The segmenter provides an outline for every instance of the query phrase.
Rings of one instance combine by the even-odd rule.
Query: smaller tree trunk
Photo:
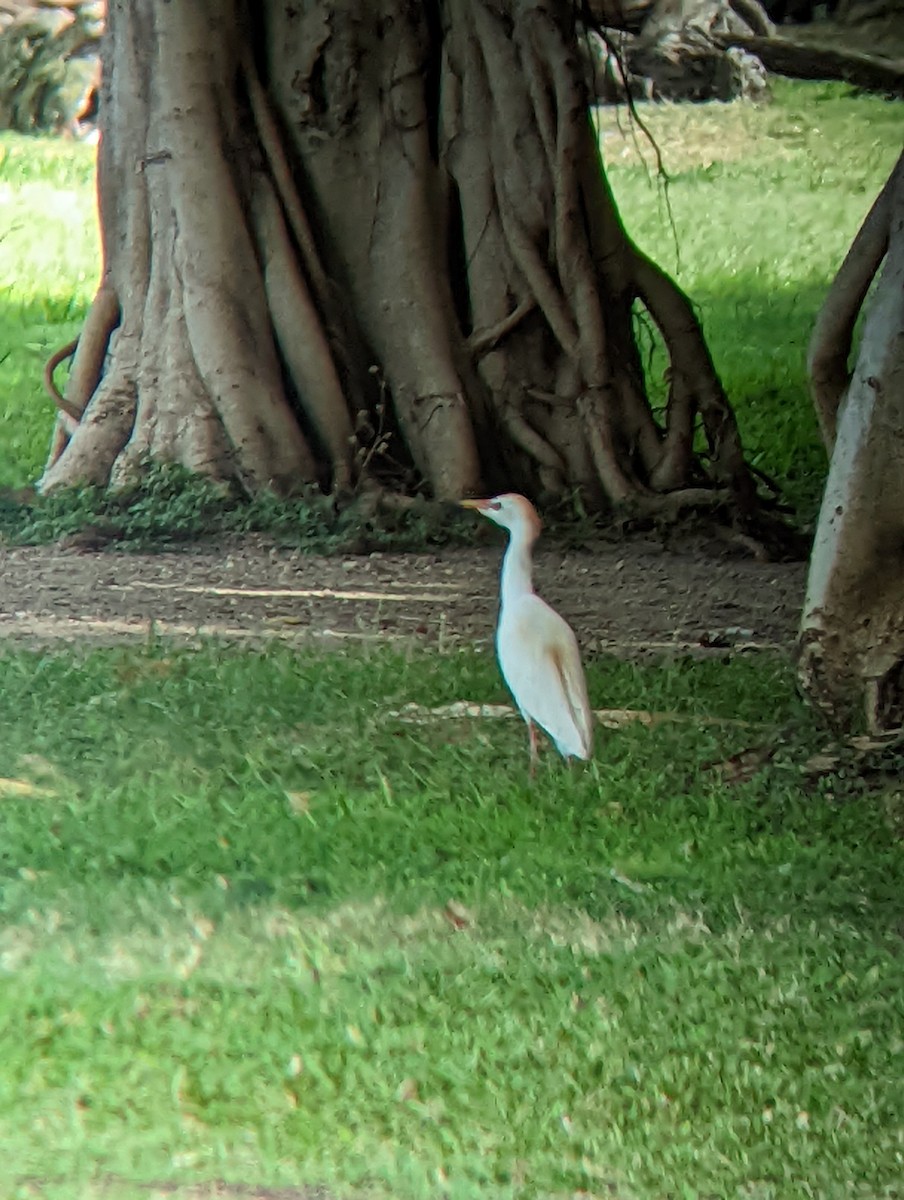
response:
[[[747,36],[737,33],[722,35],[717,39],[722,45],[736,47],[756,56],[770,72],[793,78],[819,80],[841,80],[868,91],[899,97],[904,95],[904,60],[881,57],[845,47],[827,46],[797,43],[782,37]]]
[[[740,97],[757,100],[769,97],[765,69],[755,56],[733,46],[732,38],[759,34],[768,36],[775,30],[759,0],[650,0],[643,9],[626,5],[622,11],[615,0],[589,6],[592,19],[599,20],[601,32],[594,35],[594,91],[602,102],[618,102],[628,96],[679,101],[731,100]]]
[[[1,0],[0,5],[0,129],[10,129],[25,133],[44,132],[83,135],[92,130],[100,68],[100,46],[105,6],[100,0],[73,0],[69,3],[20,0]]]
[[[826,301],[810,347],[809,364],[811,383],[831,461],[812,552],[801,631],[800,675],[804,687],[836,726],[853,725],[861,709],[872,731],[904,726],[904,154],[850,249]],[[868,308],[855,368],[849,371],[846,362],[861,304],[884,257],[884,266]]]

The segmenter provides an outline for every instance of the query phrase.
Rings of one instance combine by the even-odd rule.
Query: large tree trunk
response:
[[[627,238],[608,188],[591,124],[571,0],[341,0],[245,5],[238,0],[111,0],[105,49],[98,184],[104,251],[102,282],[78,345],[43,486],[125,481],[151,460],[174,461],[216,478],[285,491],[312,484],[339,490],[373,481],[402,490],[424,485],[442,498],[490,487],[562,494],[578,490],[590,508],[622,503],[636,512],[723,502],[748,512],[755,500],[732,414],[688,300]],[[670,357],[668,405],[657,421],[648,403],[633,319],[642,306],[660,332]],[[707,449],[694,452],[698,424]]]
[[[809,364],[812,389],[831,463],[812,553],[802,627],[801,676],[806,689],[837,725],[849,726],[861,716],[874,731],[904,726],[904,159],[903,155],[857,236],[825,302],[810,347]],[[857,317],[881,266],[881,273],[871,298],[853,371],[848,367]]]

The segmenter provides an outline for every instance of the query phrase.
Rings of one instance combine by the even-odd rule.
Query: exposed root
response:
[[[466,343],[467,349],[473,357],[477,359],[492,350],[510,333],[519,326],[524,319],[536,308],[536,301],[533,296],[529,296],[515,307],[510,315],[500,320],[490,328],[478,330],[472,333]]]
[[[729,506],[733,495],[728,489],[700,488],[689,487],[663,494],[647,494],[640,496],[633,496],[625,507],[630,511],[639,515],[654,516],[671,522],[688,511],[713,511]]]
[[[302,408],[311,421],[328,457],[332,490],[343,490],[351,486],[354,433],[346,401],[315,306],[303,277],[297,266],[281,210],[267,180],[262,178],[255,188],[252,201],[252,218],[262,259],[264,286],[278,344],[291,375]]]
[[[613,504],[623,505],[638,498],[639,490],[636,481],[629,479],[620,462],[616,450],[617,442],[613,434],[612,424],[602,396],[596,391],[587,391],[580,396],[577,403],[577,410],[583,421],[592,462],[605,489]]]
[[[826,448],[830,455],[834,445],[838,409],[851,381],[849,362],[856,322],[870,287],[887,252],[890,228],[892,192],[904,167],[904,156],[902,156],[859,230],[832,284],[820,310],[808,349],[807,362],[812,396]]]
[[[98,289],[87,314],[71,368],[67,388],[67,400],[82,413],[86,409],[102,376],[111,337],[121,320],[121,310],[118,296],[110,281],[105,279]]]
[[[288,161],[281,136],[265,91],[261,84],[250,47],[246,45],[243,49],[241,58],[250,105],[263,152],[300,254],[303,267],[322,312],[327,308],[330,291],[329,280],[323,267],[318,249]]]
[[[503,424],[516,444],[524,450],[543,468],[552,473],[550,480],[552,484],[549,491],[559,491],[566,477],[566,466],[561,456],[550,443],[531,427],[524,417],[508,405],[502,412]]]
[[[40,490],[48,491],[56,487],[82,484],[104,486],[110,482],[110,464],[116,461],[126,446],[134,425],[136,408],[136,380],[138,372],[139,342],[135,336],[120,336],[118,345],[115,366],[104,376],[63,455],[50,460],[39,483]]]
[[[79,343],[79,338],[75,338],[56,351],[46,362],[43,373],[43,384],[49,395],[56,405],[66,423],[67,431],[71,433],[77,425],[81,415],[81,411],[67,401],[57,387],[54,380],[54,372],[59,364],[73,356]]]
[[[88,313],[80,336],[56,352],[46,363],[43,378],[44,385],[60,412],[60,436],[56,440],[51,462],[61,453],[69,437],[74,434],[86,408],[100,381],[111,335],[120,320],[120,309],[116,293],[107,282],[98,289]],[[66,396],[61,394],[54,383],[54,371],[63,359],[73,358],[66,387]]]
[[[730,7],[744,22],[750,29],[754,35],[765,37],[775,36],[776,28],[765,9],[757,0],[729,0]]]
[[[528,5],[512,36],[539,138],[528,153],[541,152],[544,184],[525,195],[509,186],[518,173],[509,169],[507,145],[525,118],[499,60],[493,71],[493,53],[508,57],[512,50],[500,46],[500,26],[483,5],[476,5],[475,26],[483,48],[490,100],[497,115],[492,128],[506,129],[507,142],[494,140],[495,197],[506,248],[555,341],[577,374],[577,391],[528,386],[528,396],[573,406],[580,420],[593,469],[611,503],[646,505],[648,494],[682,489],[676,509],[684,509],[694,497],[706,508],[706,488],[686,486],[707,477],[693,450],[695,418],[700,412],[711,447],[716,504],[722,504],[726,483],[749,512],[754,506],[754,484],[744,465],[736,427],[689,301],[672,282],[626,240],[604,181],[588,171],[588,162],[598,162],[596,144],[589,130],[580,69],[571,60],[572,48],[543,5]],[[656,428],[644,394],[642,369],[629,325],[630,302],[636,294],[644,302],[661,332],[672,361],[670,398],[664,431]],[[565,465],[558,441],[530,421],[526,429],[511,416],[519,407],[503,403],[503,420],[513,440],[539,464],[553,466],[543,447],[550,446]],[[602,296],[609,296],[612,312],[603,311]],[[544,201],[543,220],[536,215],[538,199]]]
[[[744,462],[737,425],[688,298],[655,264],[639,251],[634,251],[634,273],[638,294],[662,333],[670,356],[675,420],[673,444],[669,446],[669,430],[666,435],[666,452],[682,454],[681,442],[688,439],[687,397],[692,396],[710,445],[713,477],[717,483],[730,484],[742,511],[751,512],[756,508],[755,487]]]
[[[765,562],[771,561],[773,557],[769,550],[763,541],[735,529],[717,525],[715,532],[729,544],[740,547],[752,556],[756,561]]]
[[[692,470],[694,457],[693,446],[696,406],[692,390],[683,374],[669,370],[669,395],[666,418],[666,433],[662,443],[660,458],[651,470],[651,482],[656,490],[667,491],[679,486]]]
[[[539,39],[550,67],[558,124],[554,161],[550,164],[555,188],[555,217],[554,230],[558,272],[564,293],[570,297],[579,339],[580,361],[586,384],[591,388],[608,389],[612,379],[612,365],[608,362],[606,328],[603,317],[601,296],[593,263],[589,233],[582,210],[578,170],[588,149],[586,142],[588,132],[587,99],[581,72],[575,70],[569,51],[559,35],[544,22],[539,29]]]
[[[504,234],[513,259],[525,279],[562,351],[576,362],[580,354],[580,344],[577,326],[567,302],[540,253],[521,221],[512,198],[506,195],[499,195],[499,208]]]

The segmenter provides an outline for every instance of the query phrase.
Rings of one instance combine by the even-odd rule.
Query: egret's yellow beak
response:
[[[484,499],[464,499],[458,502],[460,506],[467,509],[479,511],[483,511],[488,505],[488,500]]]

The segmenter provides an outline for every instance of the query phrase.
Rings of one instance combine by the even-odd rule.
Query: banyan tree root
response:
[[[849,364],[856,322],[868,292],[887,253],[890,236],[893,194],[900,185],[900,164],[889,178],[856,236],[836,276],[820,311],[808,350],[808,371],[813,399],[827,451],[831,455],[834,447],[838,409],[851,384],[852,374]]]
[[[237,34],[210,37],[210,16],[201,5],[110,4],[101,112],[106,114],[98,166],[98,192],[103,239],[105,287],[117,297],[120,315],[103,372],[68,443],[44,471],[43,487],[75,482],[117,483],[137,472],[148,459],[178,462],[202,474],[283,488],[316,476],[317,466],[288,402],[267,295],[278,290],[283,307],[279,315],[290,321],[298,294],[270,261],[280,256],[265,200],[270,181],[258,158],[251,160],[247,131],[241,129],[237,98],[227,93],[238,53]],[[248,217],[254,201],[254,229]]]
[[[589,509],[619,505],[638,514],[721,504],[749,517],[757,503],[733,416],[688,299],[629,240],[609,190],[591,121],[572,3],[567,0],[449,0],[441,8],[398,0],[324,0],[303,6],[211,0],[176,6],[160,0],[110,0],[101,114],[99,193],[105,280],[82,335],[44,485],[122,482],[156,458],[246,487],[289,491],[311,485],[337,490],[374,483],[403,490],[425,485],[438,497],[456,497],[489,488],[561,495],[580,492]],[[669,398],[661,417],[652,412],[634,318],[641,309],[658,330],[669,359]],[[694,449],[699,426],[709,449]]]
[[[660,492],[693,489],[711,483],[751,503],[752,492],[733,418],[689,302],[674,284],[634,247],[623,228],[599,161],[597,140],[589,121],[577,54],[568,27],[551,20],[548,4],[519,4],[520,19],[509,37],[488,6],[460,2],[451,5],[450,31],[444,47],[442,89],[449,98],[440,132],[452,179],[451,205],[458,211],[468,275],[469,315],[473,341],[484,331],[497,331],[512,314],[522,314],[502,338],[495,336],[476,364],[513,443],[504,469],[537,474],[534,484],[557,492],[578,482],[587,493],[641,509],[658,510]],[[671,395],[665,430],[656,425],[649,407],[631,313],[642,303],[662,335],[671,360]],[[713,456],[705,468],[692,450],[696,413],[701,413]]]
[[[904,421],[904,161],[902,156],[853,244],[828,295],[810,347],[811,382],[831,460],[812,551],[801,631],[800,675],[807,692],[834,723],[844,729],[865,722],[874,732],[904,728],[904,444],[901,437]],[[855,364],[847,365],[855,326],[872,284]]]

